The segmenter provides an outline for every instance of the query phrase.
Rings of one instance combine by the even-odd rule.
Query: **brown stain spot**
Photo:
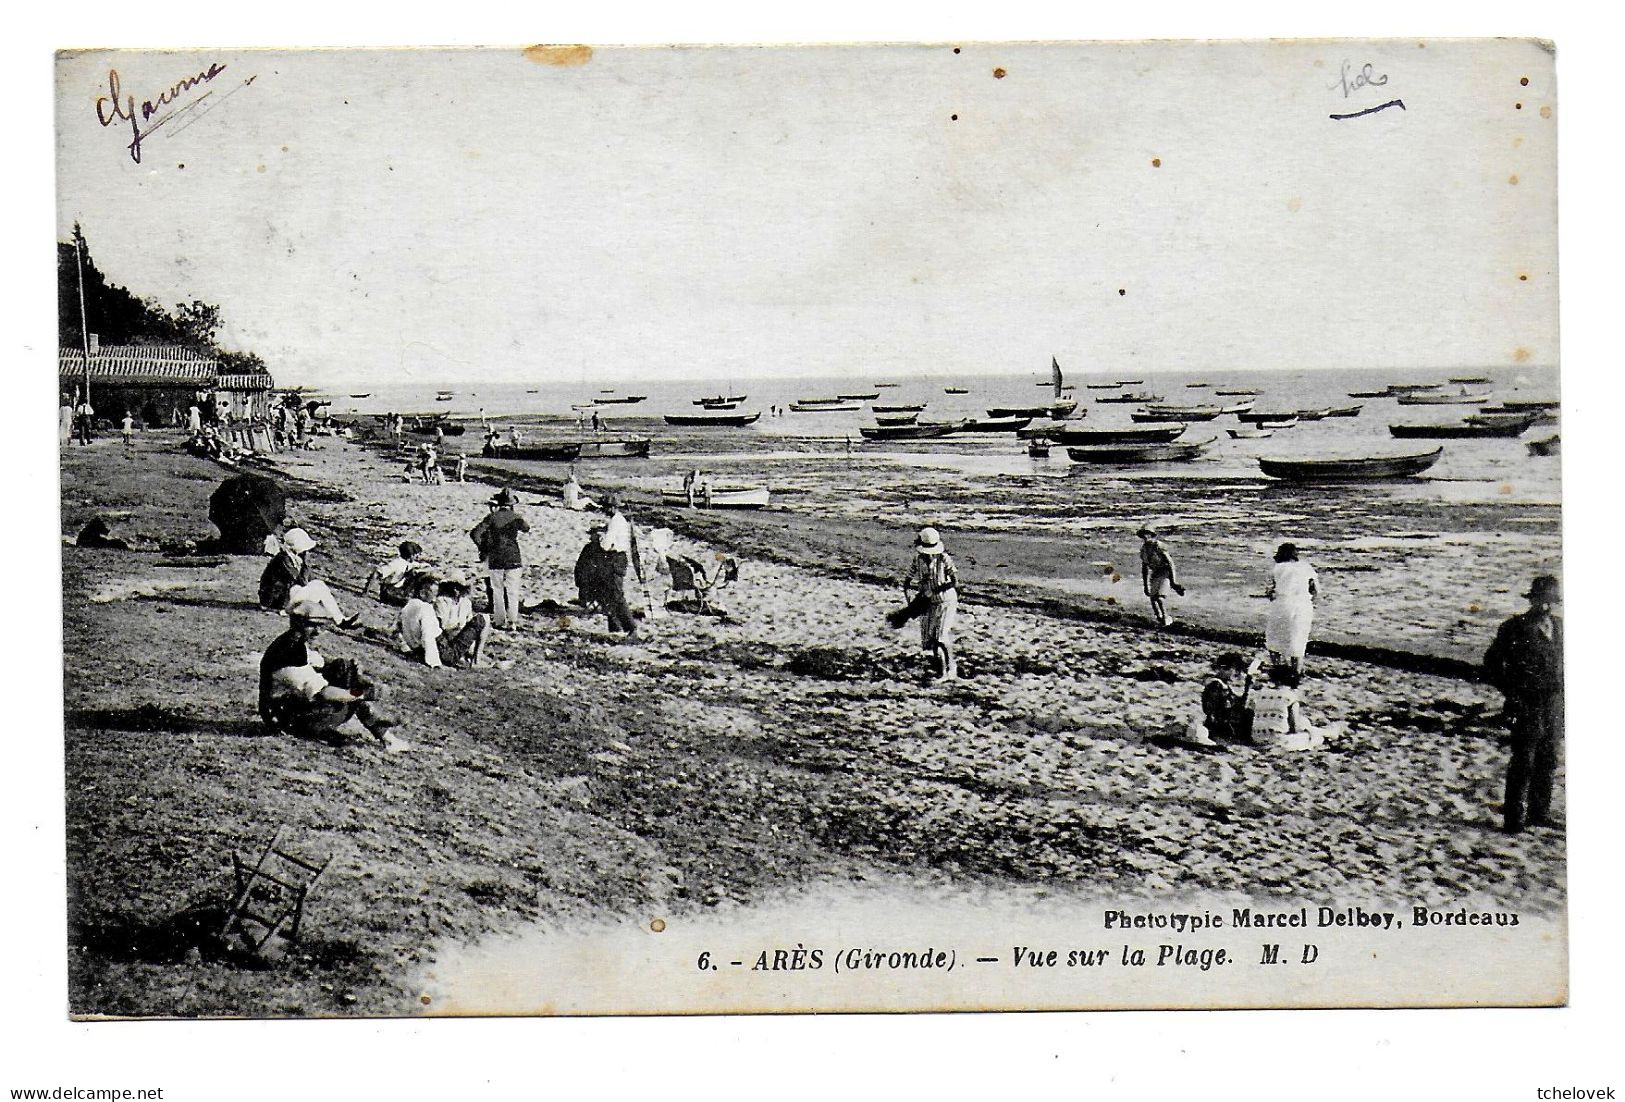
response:
[[[1120,573],[1113,569],[1111,573],[1111,580],[1114,584],[1122,582],[1122,577]]]
[[[1519,281],[1523,282],[1527,282],[1529,278],[1528,273],[1520,273],[1518,277]]]
[[[1520,147],[1524,140],[1523,135],[1517,135],[1512,140],[1512,147],[1516,148]]]
[[[1544,119],[1549,119],[1551,116],[1551,107],[1547,105],[1541,107],[1539,111],[1540,116]]]
[[[958,121],[959,117],[957,113],[950,115],[951,121]]]
[[[995,79],[1003,79],[1006,75],[1006,70],[1001,67],[995,67],[992,72]]]
[[[952,52],[956,55],[961,54],[961,48],[957,46],[952,48]]]
[[[1521,110],[1523,106],[1521,102],[1515,102],[1514,106],[1516,110]]]
[[[1126,296],[1126,288],[1119,288],[1118,293],[1121,297]]]
[[[1323,59],[1316,59],[1313,63],[1314,68],[1325,68],[1325,63]]]
[[[535,63],[557,67],[577,67],[587,64],[593,57],[592,47],[585,45],[559,45],[537,44],[524,48],[523,53],[526,59]]]
[[[263,173],[266,171],[266,167],[263,163],[257,166],[256,171],[259,173]]]
[[[1528,86],[1529,82],[1529,78],[1526,76],[1520,78],[1520,85],[1524,86]]]
[[[281,151],[285,153],[289,151],[289,146],[284,144],[280,148]]]
[[[1498,487],[1498,493],[1505,495],[1511,495],[1514,491],[1514,487],[1509,483],[1501,483]]]
[[[1290,212],[1295,213],[1301,210],[1302,206],[1302,199],[1299,197],[1291,197],[1286,202],[1286,209]]]
[[[1160,157],[1153,157],[1151,161],[1152,168],[1160,168],[1162,163]]]
[[[665,931],[667,927],[665,921],[661,918],[656,917],[650,923],[650,927],[651,931],[658,934]]]
[[[424,1005],[429,1005],[432,1001],[431,997],[426,994],[420,995],[420,1002]]]
[[[1508,177],[1508,184],[1514,186],[1518,185],[1519,181],[1519,177],[1515,174],[1513,174]]]
[[[1468,609],[1469,613],[1477,614],[1482,611],[1481,606],[1476,602],[1469,604]]]
[[[1426,42],[1418,42],[1417,45],[1419,49],[1426,49]]]
[[[1530,349],[1525,346],[1518,346],[1513,353],[1513,358],[1515,362],[1520,363],[1528,362],[1531,358],[1532,354]]]

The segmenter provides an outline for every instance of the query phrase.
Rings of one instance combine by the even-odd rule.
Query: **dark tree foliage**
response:
[[[220,307],[197,300],[179,304],[169,311],[152,298],[140,298],[124,287],[110,282],[95,264],[77,224],[73,230],[83,257],[84,314],[88,317],[89,331],[97,334],[102,345],[134,345],[157,344],[187,346],[217,359],[228,374],[264,373],[266,366],[258,354],[225,351],[215,343],[222,323]],[[58,242],[59,342],[63,348],[82,348],[84,343],[79,296],[79,273],[74,242]]]

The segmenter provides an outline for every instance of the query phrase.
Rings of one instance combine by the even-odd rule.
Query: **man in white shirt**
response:
[[[605,553],[606,560],[600,591],[595,595],[606,611],[610,632],[623,632],[630,638],[635,635],[636,624],[625,597],[626,574],[629,563],[635,569],[640,585],[644,584],[641,561],[637,551],[636,531],[622,510],[619,494],[612,494],[605,500],[611,516],[599,541],[600,550]]]
[[[336,731],[354,717],[381,742],[395,722],[381,715],[371,706],[378,693],[354,661],[347,659],[327,659],[312,647],[322,625],[332,621],[326,609],[314,601],[297,601],[289,607],[290,627],[268,647],[260,663],[259,712],[265,723],[275,732],[311,737],[339,738]]]
[[[416,580],[411,598],[403,608],[400,617],[399,631],[403,649],[430,667],[440,668],[446,665],[476,667],[480,665],[489,622],[486,616],[473,612],[466,583],[453,579],[438,583],[427,577]]]

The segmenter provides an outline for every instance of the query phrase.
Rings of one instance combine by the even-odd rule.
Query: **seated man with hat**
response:
[[[339,738],[336,731],[353,717],[382,742],[394,722],[378,714],[371,704],[378,692],[352,659],[327,659],[312,646],[323,625],[332,623],[331,613],[315,600],[297,599],[288,609],[290,628],[270,644],[261,659],[259,675],[259,715],[273,732],[309,737]]]

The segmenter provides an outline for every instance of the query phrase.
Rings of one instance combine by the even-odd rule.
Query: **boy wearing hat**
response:
[[[1159,625],[1166,627],[1172,624],[1172,617],[1166,612],[1165,601],[1168,591],[1184,596],[1184,588],[1177,582],[1176,571],[1173,561],[1157,537],[1155,531],[1146,525],[1135,534],[1143,540],[1140,552],[1142,567],[1142,587],[1149,599],[1153,613]]]
[[[301,598],[288,607],[290,627],[269,645],[262,658],[259,671],[259,714],[274,732],[307,736],[330,736],[353,716],[382,742],[395,723],[377,713],[371,705],[378,692],[352,659],[327,659],[312,646],[322,626],[333,621],[327,609],[316,601]]]
[[[1563,736],[1563,624],[1556,612],[1560,600],[1558,579],[1550,574],[1536,577],[1526,595],[1531,609],[1503,622],[1484,658],[1484,678],[1504,694],[1512,728],[1511,758],[1507,772],[1504,805],[1504,830],[1513,834],[1530,825],[1548,825],[1554,780]]]
[[[492,626],[499,628],[516,627],[520,624],[523,574],[523,558],[518,535],[529,530],[528,521],[515,509],[516,499],[509,489],[503,488],[489,501],[490,513],[469,533],[488,571]]]

